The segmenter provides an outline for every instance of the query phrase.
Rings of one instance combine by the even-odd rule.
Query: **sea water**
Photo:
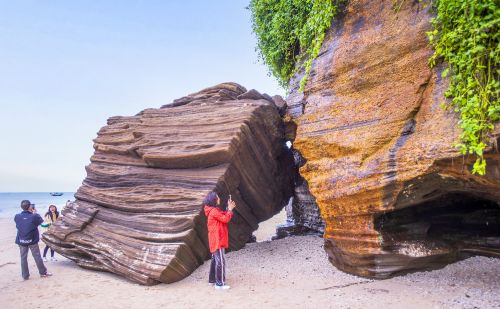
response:
[[[75,192],[63,192],[63,196],[53,196],[48,192],[16,192],[14,193],[0,193],[0,218],[13,218],[15,214],[21,212],[22,210],[20,206],[22,200],[29,200],[35,207],[38,213],[43,216],[47,212],[50,205],[55,205],[60,212],[62,210],[68,200],[73,201]]]

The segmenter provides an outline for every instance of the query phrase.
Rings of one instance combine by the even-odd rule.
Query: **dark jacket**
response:
[[[215,207],[211,207],[205,204],[204,208],[205,214],[207,217],[208,236],[209,244],[209,249],[212,254],[220,248],[228,248],[228,223],[231,219],[233,215],[231,211],[223,211]]]
[[[22,213],[16,214],[14,220],[16,224],[17,234],[15,243],[19,245],[27,246],[39,243],[39,234],[38,227],[44,221],[40,215],[32,213],[28,211],[23,211]]]

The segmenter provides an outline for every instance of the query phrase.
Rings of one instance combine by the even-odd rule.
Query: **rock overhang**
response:
[[[479,196],[492,205],[498,205],[500,198],[500,160],[497,149],[491,148],[486,156],[489,163],[486,178],[469,173],[473,158],[461,157],[453,145],[459,140],[458,117],[453,111],[440,108],[448,82],[440,76],[440,67],[431,70],[426,63],[432,52],[425,34],[430,28],[431,13],[428,7],[406,2],[396,14],[389,2],[348,1],[346,11],[332,26],[326,35],[320,54],[313,64],[308,82],[302,94],[298,90],[299,74],[293,78],[290,87],[288,118],[297,126],[293,146],[305,158],[299,172],[305,180],[325,222],[325,248],[332,263],[342,270],[367,277],[384,278],[410,271],[440,267],[463,256],[456,250],[440,256],[430,254],[417,260],[400,253],[388,232],[380,224],[379,219],[391,213],[428,205],[429,199],[436,201],[441,197],[461,193],[463,197]],[[490,225],[491,236],[500,237],[494,225]],[[495,131],[493,137],[497,142],[500,135]],[[302,203],[309,208],[314,208],[315,204]],[[308,199],[296,194],[295,198]],[[450,214],[454,212],[453,207],[449,207]],[[499,252],[489,248],[487,252]]]

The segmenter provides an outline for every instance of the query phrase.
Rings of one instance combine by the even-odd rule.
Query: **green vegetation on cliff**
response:
[[[428,60],[432,67],[444,59],[447,66],[441,76],[450,78],[450,84],[445,94],[451,101],[452,106],[460,113],[461,142],[457,145],[462,154],[473,154],[478,156],[472,172],[484,175],[486,170],[486,161],[483,156],[483,152],[486,147],[489,134],[500,117],[500,9],[498,0],[430,0],[436,12],[436,17],[432,19],[433,30],[427,33],[431,44],[435,49],[435,54]],[[300,91],[305,86],[313,61],[319,53],[326,31],[330,27],[332,19],[337,14],[339,4],[348,0],[250,0],[249,8],[252,14],[252,26],[257,38],[257,48],[260,57],[269,69],[269,73],[276,77],[282,87],[286,88],[292,76],[303,69],[304,75],[300,83]],[[397,6],[401,7],[403,1]]]
[[[462,142],[458,146],[462,154],[474,154],[478,156],[472,172],[485,175],[486,160],[482,156],[489,134],[500,117],[500,8],[498,0],[438,0],[433,2],[436,12],[436,17],[432,20],[433,28],[428,34],[431,45],[435,48],[435,54],[429,59],[430,66],[435,66],[438,60],[443,60],[447,63],[447,67],[442,73],[443,78],[450,74],[450,84],[445,94],[450,99],[456,111],[460,112],[461,119],[459,124],[463,131],[460,137]]]
[[[304,69],[305,73],[300,83],[300,89],[303,90],[314,59],[319,53],[326,30],[330,27],[332,19],[337,14],[337,5],[341,0],[336,1],[320,0],[251,0],[249,5],[252,15],[252,24],[253,30],[257,37],[257,44],[259,56],[269,68],[269,72],[277,79],[282,87],[287,88],[291,77],[300,70]]]

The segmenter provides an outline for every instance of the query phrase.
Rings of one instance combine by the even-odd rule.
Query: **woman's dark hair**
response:
[[[217,193],[213,191],[209,193],[208,193],[203,202],[203,204],[212,207],[216,207],[217,205]]]
[[[56,220],[59,216],[59,213],[56,206],[54,205],[50,205],[46,214],[44,215],[47,216],[48,214],[51,220],[51,222],[52,220],[53,222],[51,213],[50,208],[53,207],[55,208]]]

